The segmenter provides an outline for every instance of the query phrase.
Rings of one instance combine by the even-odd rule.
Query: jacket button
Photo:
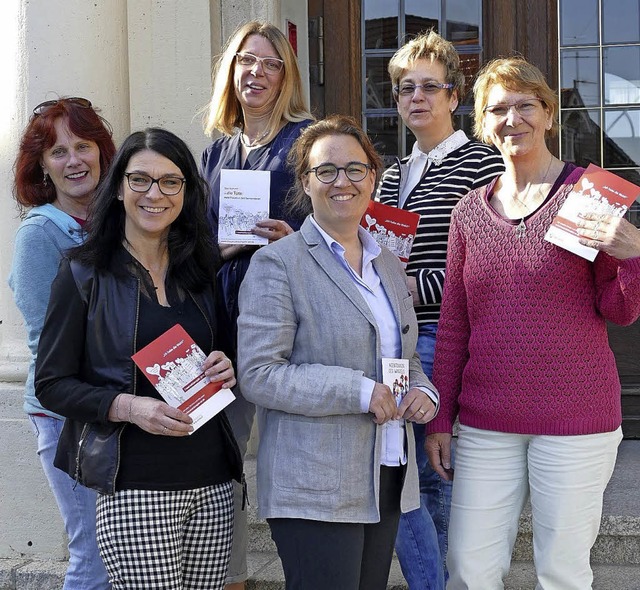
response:
[[[403,335],[404,334],[407,334],[409,332],[410,328],[410,326],[409,325],[405,325],[402,330]]]

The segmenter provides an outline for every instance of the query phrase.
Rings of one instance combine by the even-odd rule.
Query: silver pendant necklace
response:
[[[531,181],[526,188],[524,199],[518,198],[517,193],[511,198],[526,209],[526,215],[521,218],[519,223],[515,228],[515,237],[520,240],[524,238],[526,234],[527,228],[525,221],[525,218],[533,212],[525,202],[527,199],[532,186]],[[541,183],[538,186],[538,188],[533,198],[537,199],[539,195],[542,195],[541,189],[545,184],[554,159],[551,155],[550,161]]]

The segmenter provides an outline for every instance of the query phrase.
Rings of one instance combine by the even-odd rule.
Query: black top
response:
[[[126,489],[177,490],[190,489],[226,482],[232,479],[231,470],[224,448],[224,443],[219,417],[215,417],[188,437],[175,437],[150,434],[132,424],[127,425],[122,436],[122,449],[120,469],[116,484],[117,490]],[[170,328],[179,323],[201,348],[208,354],[211,340],[211,330],[206,320],[191,298],[187,296],[183,302],[177,301],[170,307],[165,307],[143,295],[140,299],[140,315],[135,349],[139,350]],[[137,395],[163,399],[140,370],[137,369]]]

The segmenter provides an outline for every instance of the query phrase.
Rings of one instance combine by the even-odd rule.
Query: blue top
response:
[[[269,144],[252,149],[247,156],[244,166],[241,165],[241,151],[240,134],[219,138],[203,151],[201,162],[201,172],[211,190],[208,208],[208,216],[214,239],[217,243],[218,233],[218,218],[220,183],[220,173],[222,169],[271,171],[269,218],[283,220],[295,230],[299,229],[305,217],[293,217],[285,211],[285,203],[287,195],[294,183],[294,176],[287,166],[286,159],[293,144],[304,128],[313,121],[309,119],[300,122],[288,122]],[[235,337],[238,312],[238,292],[249,265],[250,259],[255,250],[251,249],[242,252],[232,259],[225,262],[218,274],[218,284],[226,307],[229,324],[220,328],[228,328],[235,346]]]
[[[27,332],[27,343],[31,352],[31,359],[26,383],[24,409],[29,414],[39,413],[61,418],[59,415],[43,408],[35,396],[34,375],[38,344],[44,321],[50,294],[51,285],[57,273],[60,260],[66,250],[80,244],[83,239],[82,228],[72,217],[50,204],[32,208],[16,232],[12,266],[8,281],[10,287],[13,291],[16,305],[22,314]]]

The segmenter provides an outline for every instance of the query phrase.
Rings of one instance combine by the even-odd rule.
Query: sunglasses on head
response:
[[[79,97],[69,97],[65,98],[45,101],[39,104],[33,109],[33,114],[36,116],[43,115],[49,108],[54,106],[62,102],[68,102],[83,108],[92,108],[92,103],[87,99]]]

